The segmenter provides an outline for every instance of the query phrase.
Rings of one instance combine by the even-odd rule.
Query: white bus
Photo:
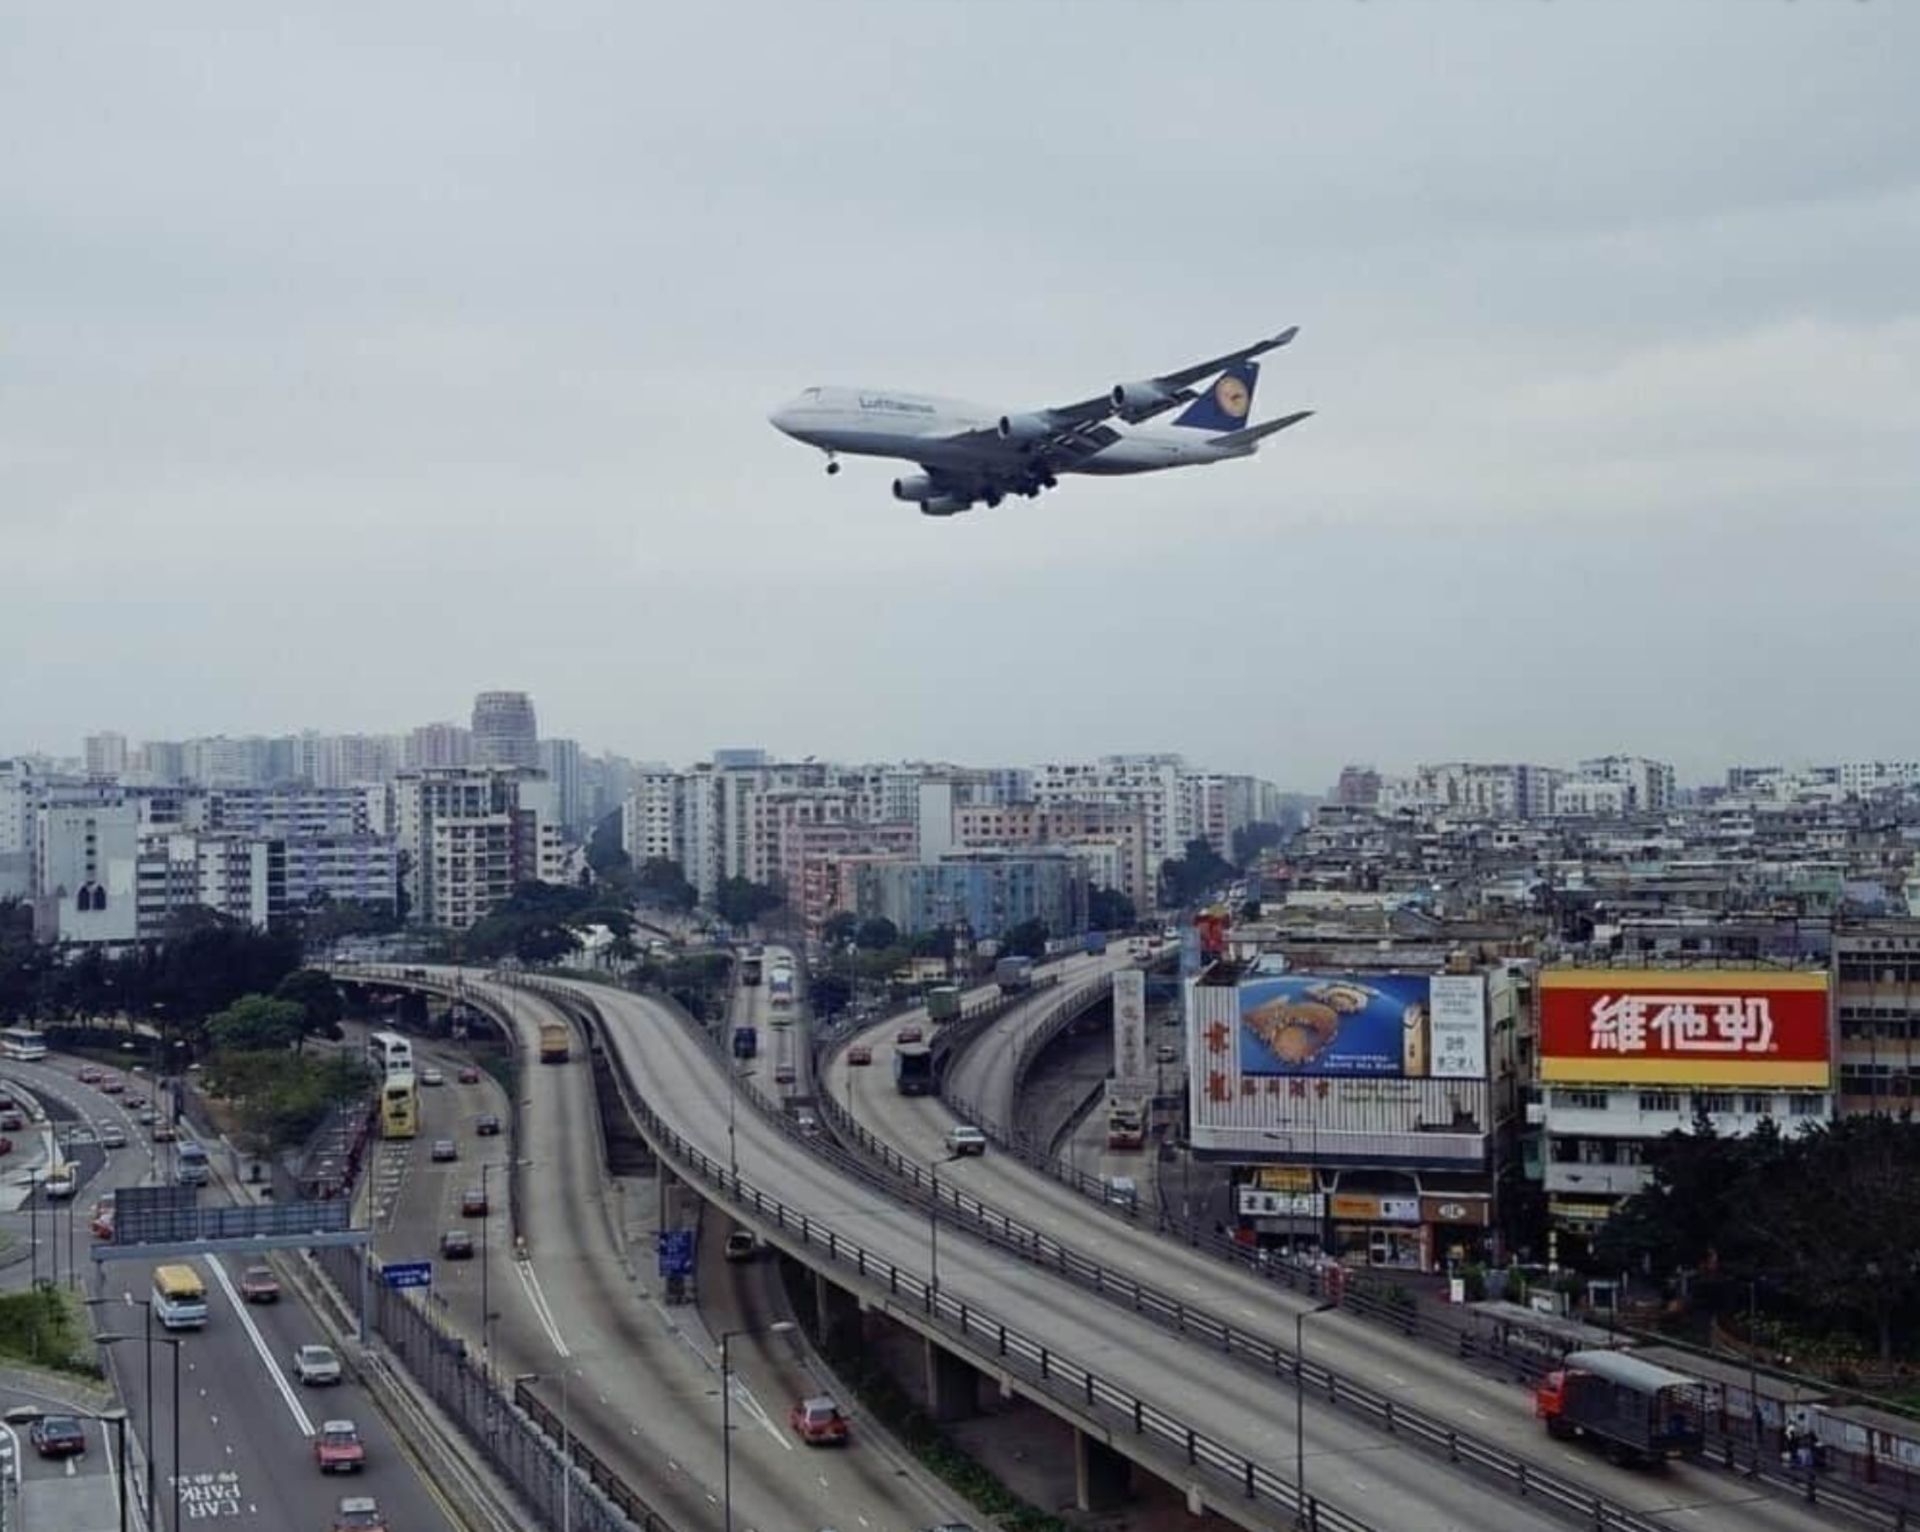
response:
[[[44,1034],[37,1030],[26,1026],[12,1026],[0,1030],[0,1056],[10,1059],[29,1061],[46,1059],[48,1052]]]
[[[390,1031],[373,1031],[368,1037],[368,1060],[377,1075],[383,1077],[399,1073],[412,1074],[414,1068],[411,1042],[406,1036]]]
[[[192,1265],[170,1264],[154,1268],[152,1291],[152,1313],[166,1329],[201,1328],[206,1325],[209,1313],[204,1282]]]

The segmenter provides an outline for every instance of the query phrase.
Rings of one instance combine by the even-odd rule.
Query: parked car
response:
[[[870,1066],[872,1062],[872,1051],[870,1046],[865,1044],[858,1044],[849,1048],[847,1058],[848,1066]]]
[[[459,1157],[456,1141],[450,1138],[441,1138],[433,1141],[430,1153],[431,1160],[437,1163],[454,1161]]]
[[[419,1075],[419,1084],[424,1087],[435,1087],[444,1086],[445,1082],[444,1072],[437,1068],[424,1068]]]
[[[29,1432],[31,1443],[41,1457],[62,1458],[84,1453],[87,1445],[84,1427],[76,1417],[62,1415],[44,1415],[35,1421]]]
[[[314,1441],[314,1454],[317,1465],[322,1473],[341,1472],[357,1472],[365,1468],[365,1450],[354,1422],[344,1419],[326,1420]]]
[[[478,1136],[498,1136],[501,1131],[501,1123],[499,1117],[494,1114],[483,1114],[476,1119],[475,1131]]]
[[[461,1212],[463,1216],[486,1216],[489,1211],[488,1197],[484,1187],[470,1187],[463,1194],[461,1202]]]
[[[263,1265],[256,1265],[245,1268],[240,1283],[240,1292],[246,1303],[276,1303],[281,1295],[281,1289],[277,1277],[270,1267]]]
[[[389,1524],[374,1498],[369,1496],[353,1496],[340,1499],[330,1532],[389,1532]]]
[[[448,1260],[460,1260],[471,1259],[475,1252],[474,1240],[470,1232],[464,1229],[450,1229],[443,1233],[440,1243],[441,1255]]]
[[[946,1142],[949,1153],[956,1155],[984,1155],[988,1141],[983,1131],[977,1127],[969,1124],[956,1124],[947,1132]]]
[[[724,1257],[729,1262],[745,1262],[754,1260],[760,1255],[762,1248],[760,1241],[750,1230],[737,1229],[730,1232],[725,1240]]]
[[[895,1042],[899,1044],[909,1044],[921,1042],[924,1035],[922,1027],[916,1024],[908,1024],[899,1028],[895,1035]]]
[[[822,1395],[805,1398],[795,1403],[790,1410],[790,1426],[808,1445],[845,1444],[849,1439],[849,1426],[836,1401],[829,1396]]]
[[[293,1367],[300,1382],[307,1386],[321,1386],[341,1383],[342,1369],[337,1355],[326,1345],[308,1344],[297,1347],[293,1354]]]
[[[458,1073],[458,1079],[460,1084],[478,1084],[481,1079],[481,1071],[478,1066],[469,1064],[461,1067]]]
[[[126,1131],[116,1122],[109,1121],[100,1125],[97,1132],[97,1140],[103,1147],[110,1148],[124,1147],[127,1143]]]

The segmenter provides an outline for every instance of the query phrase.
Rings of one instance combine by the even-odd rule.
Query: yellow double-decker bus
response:
[[[415,1077],[411,1072],[388,1074],[378,1085],[381,1133],[385,1139],[406,1139],[414,1137],[418,1133],[419,1105]]]

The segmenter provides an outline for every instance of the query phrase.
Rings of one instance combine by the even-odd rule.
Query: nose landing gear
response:
[[[841,466],[837,461],[832,453],[828,453],[828,459],[825,472],[830,476],[837,475],[840,471]]]

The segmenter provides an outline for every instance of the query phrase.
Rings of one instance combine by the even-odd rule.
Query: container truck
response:
[[[958,1019],[961,1011],[961,991],[957,985],[940,985],[929,990],[927,997],[927,1009],[929,1020],[936,1024]]]
[[[1083,948],[1084,952],[1089,955],[1100,955],[1106,952],[1108,944],[1106,934],[1099,932],[1089,932],[1084,935]]]
[[[1603,1444],[1610,1458],[1620,1463],[1653,1463],[1667,1458],[1698,1455],[1704,1448],[1704,1395],[1700,1381],[1622,1352],[1581,1351],[1567,1354],[1560,1368],[1547,1374],[1536,1390],[1536,1410],[1550,1435],[1557,1438],[1590,1437]]]
[[[936,1088],[933,1054],[930,1046],[924,1043],[896,1044],[893,1054],[894,1075],[897,1091],[903,1095],[930,1095]]]
[[[1032,959],[1025,957],[1005,957],[998,960],[995,969],[995,980],[1002,992],[1006,994],[1024,993],[1032,988]]]
[[[565,1022],[556,1019],[541,1021],[539,1031],[539,1060],[543,1063],[561,1064],[567,1062],[570,1056],[571,1033]]]

